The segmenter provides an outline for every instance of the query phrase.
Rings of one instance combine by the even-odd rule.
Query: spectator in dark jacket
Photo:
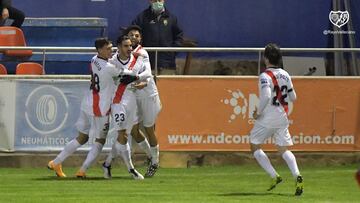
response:
[[[150,7],[138,15],[132,24],[140,26],[142,28],[143,36],[143,47],[177,47],[182,45],[183,36],[183,32],[178,25],[176,16],[172,15],[164,5],[166,0],[150,0]],[[158,70],[169,69],[176,70],[175,56],[175,52],[158,52]],[[154,51],[149,53],[152,67],[154,70],[155,62],[155,55]]]
[[[14,26],[20,28],[24,20],[25,16],[23,12],[11,6],[11,0],[0,0],[1,18],[0,26],[1,25],[3,25],[5,23],[6,19],[10,19],[14,20],[11,26]]]

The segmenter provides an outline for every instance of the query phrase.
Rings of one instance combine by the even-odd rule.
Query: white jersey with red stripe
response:
[[[147,86],[140,90],[137,90],[136,93],[137,98],[141,98],[152,97],[158,95],[158,90],[154,80],[154,78],[151,71],[151,66],[148,52],[144,49],[143,49],[141,45],[137,45],[139,46],[133,51],[139,53],[139,54],[144,57],[140,58],[143,60],[143,65],[139,70],[138,74],[139,78],[139,82],[143,81],[147,82]]]
[[[147,56],[134,56],[132,53],[129,58],[125,60],[120,59],[119,54],[120,53],[117,53],[113,55],[113,57],[108,61],[111,63],[123,74],[126,75],[134,75],[139,76],[139,80],[147,79],[149,77],[147,76],[142,76],[145,74],[140,74],[140,70],[142,70],[144,65],[144,58]],[[117,89],[115,92],[114,100],[113,103],[119,103],[123,94],[124,94],[125,90],[134,92],[137,90],[133,86],[136,82],[127,85],[126,87],[118,81],[117,85]]]
[[[136,88],[132,87],[132,83],[127,85],[121,84],[118,80],[116,89],[112,103],[111,109],[112,117],[112,122],[114,122],[114,128],[117,130],[125,130],[130,134],[132,127],[134,118],[136,111],[136,98],[135,94]],[[136,62],[142,62],[142,60],[137,60],[138,57],[135,57],[132,53],[127,60],[121,60],[117,52],[112,58],[110,62],[115,65],[118,70],[123,74],[130,75],[138,75],[139,68],[142,66],[141,63]]]
[[[288,116],[285,110],[288,107],[284,107],[291,101],[295,100],[296,96],[291,79],[289,75],[285,70],[278,68],[269,68],[259,76],[259,85],[260,99],[259,111],[260,117],[255,121],[259,124],[265,127],[276,128],[285,127],[289,125]],[[267,103],[261,104],[263,97],[267,97],[264,95],[266,88],[270,88],[271,94],[270,98]],[[276,79],[277,87],[274,83],[272,77],[265,72],[270,70]],[[278,98],[277,93],[279,87],[281,94]],[[278,101],[280,97],[283,102]]]
[[[117,79],[120,73],[118,69],[115,68],[115,66],[108,62],[109,61],[98,56],[94,56],[91,61],[91,85],[84,98],[81,105],[81,109],[88,114],[92,116],[98,116],[96,117],[104,116],[108,115],[112,101],[115,89],[116,88],[114,79]]]

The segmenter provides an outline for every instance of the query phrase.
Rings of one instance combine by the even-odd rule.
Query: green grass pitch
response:
[[[116,202],[120,203],[169,202],[215,202],[219,203],[228,202],[264,202],[268,203],[275,202],[360,202],[360,189],[354,179],[354,174],[358,166],[354,165],[325,167],[315,166],[300,166],[305,185],[304,194],[299,197],[294,197],[294,181],[285,165],[275,167],[285,180],[270,192],[265,191],[269,184],[269,178],[261,168],[255,165],[214,167],[199,167],[184,169],[160,169],[155,177],[139,181],[132,180],[124,168],[113,168],[113,180],[106,180],[102,178],[102,169],[97,165],[88,170],[88,178],[84,180],[71,177],[76,173],[76,168],[63,168],[69,178],[61,179],[54,177],[54,173],[45,168],[30,169],[26,168],[0,168],[0,202],[77,202]],[[140,172],[144,173],[145,168],[140,168]]]

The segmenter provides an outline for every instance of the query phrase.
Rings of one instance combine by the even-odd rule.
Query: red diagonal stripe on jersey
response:
[[[282,94],[280,88],[278,84],[278,82],[272,71],[268,70],[266,70],[265,73],[270,76],[274,85],[275,88],[275,86],[279,87],[275,90],[277,90],[276,95],[277,99],[283,107],[286,113],[288,114],[288,106],[282,98]]]
[[[121,100],[124,92],[126,88],[126,85],[120,83],[117,88],[113,101],[113,103],[120,103]],[[129,69],[130,70],[132,70],[135,64],[138,57],[136,56],[134,56],[134,57],[130,64]],[[136,53],[143,47],[139,45],[135,50],[134,52],[136,52]]]
[[[97,91],[96,90],[92,90],[93,98],[93,112],[95,116],[99,116],[100,117],[102,116],[99,105],[100,97]]]
[[[134,57],[131,63],[130,62],[129,70],[133,70],[134,67],[136,63],[138,56],[139,55],[134,55]],[[139,51],[142,47],[140,44],[134,51],[136,53],[140,52]]]
[[[116,103],[120,103],[122,96],[126,88],[126,85],[120,83],[117,88],[114,99],[113,98],[113,103],[116,104]]]
[[[92,90],[92,92],[93,106],[92,104],[93,110],[93,112],[95,116],[102,116],[99,105],[100,97],[99,92],[94,89],[92,89],[92,85],[93,85],[94,81],[92,80],[94,80],[93,73],[91,69],[91,63],[90,65],[91,81],[91,85],[90,90],[91,88]]]

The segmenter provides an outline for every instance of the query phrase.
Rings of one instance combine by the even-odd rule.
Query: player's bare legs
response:
[[[144,127],[146,132],[148,136],[150,146],[156,146],[158,145],[158,141],[156,136],[155,133],[155,127],[153,126],[149,127]]]
[[[141,149],[145,152],[149,161],[151,161],[151,152],[149,143],[142,131],[139,128],[139,124],[135,124],[132,129],[131,134],[132,136],[138,144]]]
[[[150,146],[151,154],[151,165],[149,166],[147,171],[145,175],[147,177],[152,177],[156,172],[159,166],[159,147],[157,138],[155,134],[155,127],[154,125],[150,127],[144,127],[146,132],[147,133]]]
[[[89,138],[90,137],[86,134],[79,132],[79,134],[77,138],[75,138],[78,142],[78,143],[82,145],[86,143],[87,143],[87,142]]]
[[[79,133],[78,137],[77,137],[68,143],[67,144],[62,151],[58,154],[56,158],[48,163],[48,168],[55,171],[57,176],[60,177],[66,177],[62,170],[62,162],[77,150],[77,149],[88,141],[89,137],[88,135],[80,132]]]
[[[296,190],[295,195],[301,195],[303,192],[303,179],[299,171],[297,164],[296,159],[293,153],[289,150],[288,150],[286,146],[278,146],[278,145],[276,146],[279,153],[285,161],[287,164],[295,180],[295,184]]]

